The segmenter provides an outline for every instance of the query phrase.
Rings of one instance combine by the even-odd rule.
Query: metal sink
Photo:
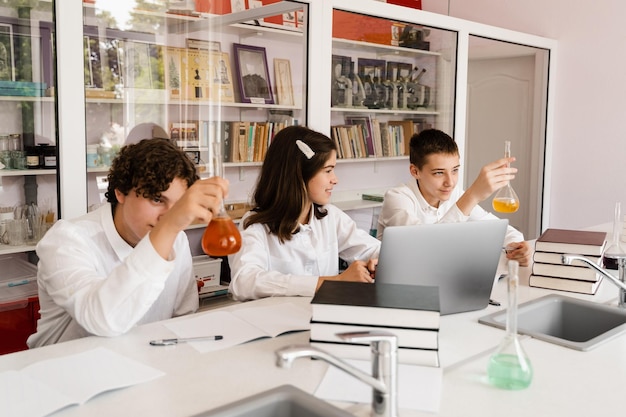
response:
[[[626,310],[615,307],[560,295],[552,294],[518,305],[518,333],[528,335],[534,338],[577,350],[586,351],[594,348],[601,344],[626,332]],[[506,310],[504,310],[479,318],[480,323],[504,329],[506,325]]]
[[[194,416],[196,417],[354,417],[354,416],[291,385],[283,385],[278,387]]]

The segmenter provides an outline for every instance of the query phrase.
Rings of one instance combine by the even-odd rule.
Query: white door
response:
[[[465,149],[465,187],[467,188],[475,178],[483,165],[503,156],[505,139],[511,141],[511,154],[517,158],[513,165],[519,170],[515,180],[510,182],[520,199],[520,208],[516,213],[508,214],[496,213],[491,206],[491,197],[480,205],[499,217],[508,219],[510,224],[522,232],[526,239],[533,239],[538,236],[540,228],[543,170],[543,154],[545,133],[541,129],[542,110],[543,106],[535,104],[540,102],[541,90],[538,92],[535,82],[537,64],[535,53],[511,57],[483,57],[476,59],[470,59],[468,71],[467,141]]]

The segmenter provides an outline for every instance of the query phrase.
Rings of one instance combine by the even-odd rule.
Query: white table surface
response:
[[[148,340],[175,336],[161,322],[138,327],[125,335],[113,338],[91,337],[31,350],[0,356],[0,371],[19,369],[38,360],[68,355],[101,346],[164,371],[166,375],[150,382],[98,395],[83,405],[70,407],[55,413],[54,417],[87,416],[136,416],[165,417],[190,416],[283,384],[291,384],[312,394],[323,377],[327,365],[321,361],[297,360],[289,370],[275,367],[275,350],[286,345],[308,342],[308,332],[301,332],[252,342],[224,350],[202,354],[187,344],[164,347],[149,346]],[[477,323],[479,317],[506,308],[506,291],[504,282],[495,285],[492,297],[502,303],[501,307],[490,306],[483,310],[442,317],[440,332],[440,355],[444,377],[440,416],[458,417],[487,416],[584,416],[623,413],[623,397],[620,393],[626,376],[626,334],[587,352],[581,352],[526,337],[522,343],[534,366],[534,380],[527,390],[508,392],[486,384],[487,359],[502,339],[505,331]],[[226,310],[287,302],[309,305],[310,297],[277,297],[220,307]],[[595,296],[568,294],[573,297],[615,304],[618,290],[605,279]],[[521,268],[519,298],[521,303],[551,292],[526,286],[529,268]],[[359,415],[367,415],[369,406],[340,404]],[[402,416],[434,416],[430,413],[401,410]]]

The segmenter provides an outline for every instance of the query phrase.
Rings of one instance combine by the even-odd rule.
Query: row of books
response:
[[[331,137],[336,143],[338,150],[338,157],[343,159],[352,158],[381,157],[388,157],[408,155],[411,135],[432,126],[423,120],[408,120],[381,122],[377,118],[367,117],[345,117],[346,124],[331,126]]]
[[[263,161],[269,145],[277,132],[294,123],[293,119],[284,121],[251,122],[243,121],[193,121],[170,123],[170,138],[181,148],[188,150],[208,148],[212,139],[219,138],[222,162],[259,162]],[[208,149],[211,158],[215,149]]]
[[[371,360],[371,349],[368,344],[350,343],[337,336],[339,332],[385,331],[396,335],[398,342],[398,362],[403,363],[435,367],[439,367],[438,343],[440,316],[438,287],[386,284],[373,284],[338,281],[325,281],[311,300],[312,313],[310,333],[310,344],[343,359]]]
[[[532,272],[529,278],[529,286],[587,294],[595,294],[602,280],[602,276],[579,261],[574,261],[571,266],[562,264],[561,256],[566,253],[582,255],[602,267],[602,254],[607,242],[607,232],[558,229],[547,229],[536,241],[533,261]]]
[[[263,162],[268,148],[276,133],[288,125],[283,122],[258,122],[240,121],[238,122],[221,122],[220,126],[222,134],[223,154],[223,158],[224,162]]]

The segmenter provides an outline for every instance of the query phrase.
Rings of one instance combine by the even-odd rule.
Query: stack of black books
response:
[[[347,343],[337,336],[337,333],[365,331],[385,331],[395,334],[398,338],[398,362],[403,363],[439,367],[438,348],[438,337],[440,318],[438,287],[411,285],[387,284],[374,284],[338,281],[325,281],[312,299],[312,313],[310,337],[311,345],[324,350],[340,358],[368,360],[372,357],[369,344]]]

